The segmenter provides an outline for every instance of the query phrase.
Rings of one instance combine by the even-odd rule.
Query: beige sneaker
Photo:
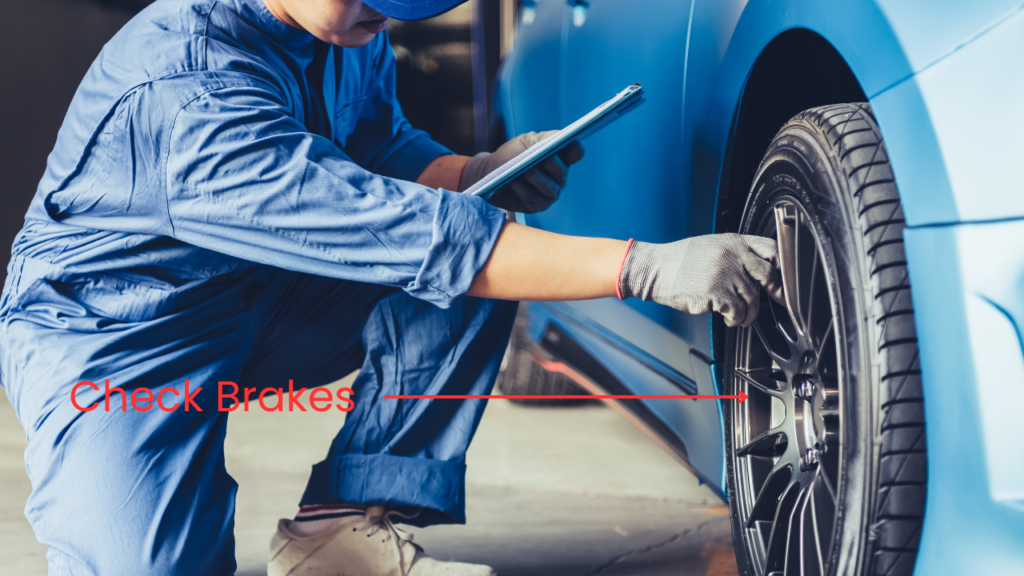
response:
[[[291,520],[279,520],[278,529],[271,541],[267,576],[497,576],[489,566],[451,562],[441,562],[427,556],[420,547],[412,542],[412,535],[396,528],[389,517],[399,514],[388,512],[381,506],[371,506],[364,515],[341,519],[336,526],[312,537],[304,537],[290,530]]]

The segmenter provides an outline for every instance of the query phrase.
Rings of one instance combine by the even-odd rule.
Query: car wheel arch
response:
[[[752,65],[735,107],[719,178],[714,231],[720,233],[736,231],[757,169],[774,136],[794,115],[811,108],[831,104],[866,101],[866,96],[854,72],[831,43],[820,35],[806,28],[791,28],[779,34],[766,45]],[[712,318],[713,350],[723,350],[725,326],[721,318]],[[802,56],[809,54],[813,59],[810,66]],[[794,62],[794,56],[801,56],[800,61]]]

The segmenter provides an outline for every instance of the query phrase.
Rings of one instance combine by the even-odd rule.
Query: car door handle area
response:
[[[574,26],[578,28],[583,26],[587,19],[589,8],[589,2],[582,0],[567,0],[567,2],[572,8],[572,22]]]
[[[520,5],[520,24],[527,26],[533,23],[536,18],[536,0],[521,0]]]

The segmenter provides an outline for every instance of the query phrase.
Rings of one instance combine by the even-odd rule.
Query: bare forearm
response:
[[[433,188],[442,188],[452,191],[460,192],[460,177],[469,157],[453,155],[445,155],[437,158],[425,169],[417,179],[416,183]]]
[[[506,224],[487,263],[472,283],[468,295],[496,299],[538,301],[580,300],[616,296],[619,269],[626,249],[626,242],[617,240],[568,236],[547,232],[510,222]]]

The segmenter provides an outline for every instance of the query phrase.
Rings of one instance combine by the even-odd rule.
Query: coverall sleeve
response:
[[[282,97],[272,86],[256,84],[221,88],[196,98],[177,113],[171,131],[166,168],[168,217],[174,237],[188,243],[255,262],[318,275],[400,287],[416,297],[443,307],[465,292],[487,260],[505,220],[504,213],[478,198],[377,175],[357,165],[330,140],[310,133],[290,115]]]
[[[343,147],[345,151],[356,163],[372,172],[404,180],[415,181],[435,158],[442,155],[453,154],[451,150],[432,140],[426,132],[413,128],[403,113],[396,94],[396,62],[390,43],[384,37],[378,41],[382,47],[374,65],[376,82],[371,86],[368,96],[357,101],[342,103],[336,115],[345,121],[351,115],[356,116],[352,134],[348,136]]]

